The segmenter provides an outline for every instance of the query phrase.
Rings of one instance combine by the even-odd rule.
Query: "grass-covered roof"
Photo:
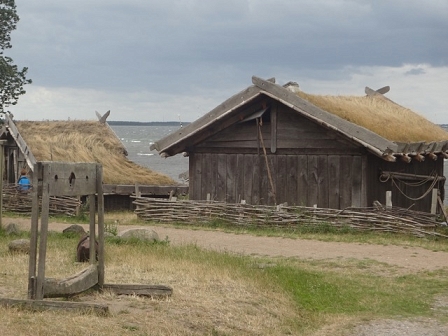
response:
[[[424,117],[381,96],[337,96],[315,95],[309,94],[299,91],[298,95],[321,109],[336,115],[348,121],[363,127],[391,141],[398,142],[428,142],[448,140],[448,133],[439,126],[431,122]]]
[[[107,125],[96,121],[73,121],[16,121],[17,128],[34,155],[37,161],[85,162],[97,162],[103,165],[103,182],[107,184],[125,184],[164,185],[176,184],[173,180],[165,175],[141,166],[127,159],[125,147]]]

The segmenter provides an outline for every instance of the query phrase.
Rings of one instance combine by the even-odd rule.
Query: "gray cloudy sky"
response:
[[[448,123],[448,0],[251,0],[82,0],[72,1],[50,0],[15,0],[20,21],[12,36],[12,49],[6,52],[20,67],[27,66],[33,84],[26,87],[27,92],[11,110],[17,119],[37,120],[96,119],[95,110],[101,113],[111,110],[110,120],[150,121],[195,120],[235,93],[251,85],[251,76],[275,77],[280,85],[291,80],[297,81],[304,92],[337,95],[363,95],[365,85],[375,89],[390,84],[389,98],[418,112],[435,123]]]

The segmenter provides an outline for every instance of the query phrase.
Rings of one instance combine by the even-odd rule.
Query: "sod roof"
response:
[[[391,141],[398,142],[428,142],[448,140],[448,132],[417,113],[407,108],[401,106],[381,96],[340,96],[314,95],[299,91],[297,94],[314,105],[324,110],[340,117],[348,121],[363,127]]]
[[[176,184],[171,178],[130,161],[125,155],[126,151],[125,147],[108,126],[97,121],[14,121],[18,129],[37,161],[85,162],[94,162],[101,163],[103,167],[103,182],[107,184],[123,184],[166,185]]]

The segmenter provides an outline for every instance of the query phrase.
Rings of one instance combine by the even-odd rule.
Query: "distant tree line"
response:
[[[109,121],[107,122],[109,125],[130,126],[177,126],[186,125],[190,123],[188,122],[182,122],[182,124],[178,121],[157,122],[145,122],[125,121]]]

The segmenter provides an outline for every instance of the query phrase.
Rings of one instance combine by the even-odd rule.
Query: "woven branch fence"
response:
[[[337,228],[350,228],[355,230],[400,233],[404,233],[422,237],[430,235],[448,238],[448,236],[435,231],[439,225],[434,215],[395,207],[387,209],[379,204],[375,207],[363,208],[347,208],[343,210],[282,205],[276,206],[270,206],[239,204],[234,204],[210,201],[172,201],[141,197],[134,200],[136,207],[135,213],[143,220],[159,222],[173,222],[189,224],[195,224],[219,220],[237,226],[273,228],[304,228],[311,229],[325,224]]]
[[[3,186],[3,210],[18,213],[27,214],[31,214],[32,208],[32,198],[31,193],[25,192],[18,190],[17,186],[13,184]],[[74,216],[78,213],[82,203],[77,198],[61,196],[49,196],[49,211],[50,215],[58,215],[56,214]],[[38,201],[41,202],[41,197]]]

